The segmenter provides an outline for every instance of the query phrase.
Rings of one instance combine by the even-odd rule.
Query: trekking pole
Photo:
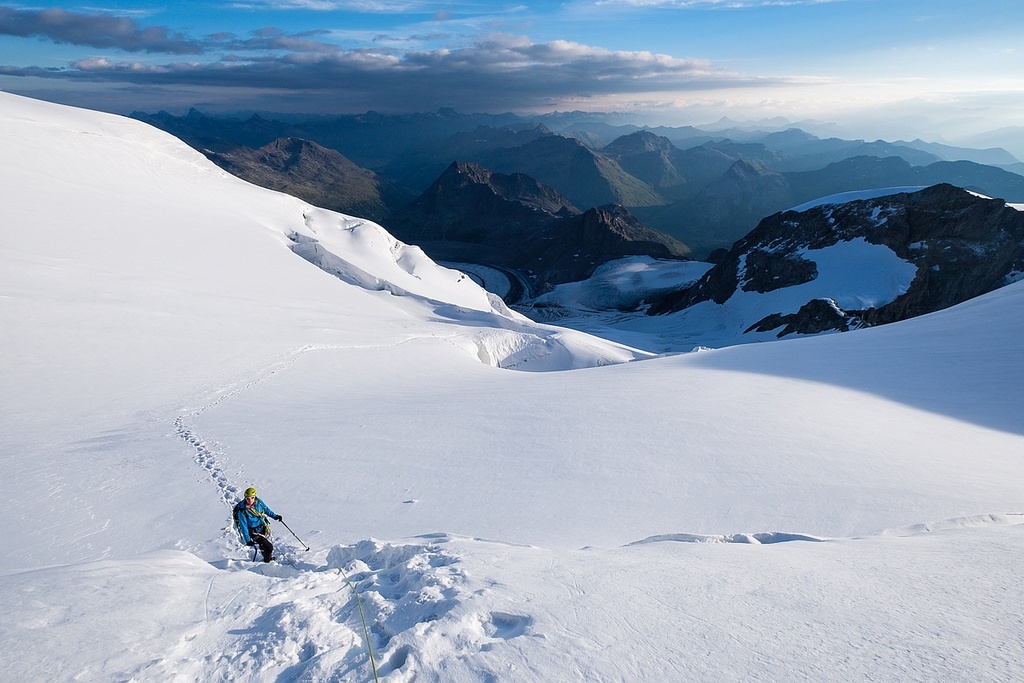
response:
[[[277,520],[287,529],[288,529],[291,534],[304,546],[304,551],[309,551],[310,549],[307,544],[304,543],[288,526],[283,520]]]

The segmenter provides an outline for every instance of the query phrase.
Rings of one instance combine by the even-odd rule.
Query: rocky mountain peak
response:
[[[475,186],[478,192],[490,193],[501,200],[520,204],[531,209],[554,215],[574,215],[579,213],[579,209],[556,191],[540,183],[530,176],[520,173],[505,174],[494,172],[475,163],[456,161],[451,164],[426,193],[438,196],[453,196],[457,192],[465,192],[470,186]]]
[[[436,182],[438,184],[453,184],[457,185],[474,184],[479,184],[488,185],[493,175],[491,171],[475,163],[459,161],[454,161],[450,165],[441,175]]]
[[[743,182],[751,182],[769,175],[775,175],[776,173],[760,162],[755,160],[739,159],[732,164],[726,173],[725,178],[737,180]]]
[[[669,139],[645,130],[641,130],[630,134],[619,137],[605,147],[604,151],[609,154],[621,156],[653,152],[668,153],[676,148]]]
[[[356,165],[338,152],[328,149],[308,140],[292,137],[278,139],[262,147],[256,151],[258,157],[271,168],[283,172],[287,172],[299,165],[303,164],[316,167],[331,165],[338,168],[355,169]]]

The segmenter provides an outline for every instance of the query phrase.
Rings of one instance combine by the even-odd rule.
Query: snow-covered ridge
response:
[[[789,211],[802,212],[814,208],[831,204],[840,204],[860,200],[873,199],[899,193],[910,193],[922,190],[926,186],[897,186],[845,192],[821,197],[790,208]]]
[[[1,93],[5,158],[19,162],[4,169],[8,193],[26,200],[7,205],[5,219],[12,225],[48,224],[51,228],[34,238],[30,253],[23,258],[26,269],[42,259],[62,259],[72,267],[98,267],[110,274],[106,287],[138,301],[153,295],[173,306],[181,290],[236,291],[241,298],[287,304],[265,274],[290,277],[302,264],[286,264],[282,244],[345,283],[369,291],[381,310],[404,316],[403,308],[431,309],[457,326],[463,311],[475,319],[464,335],[451,335],[455,343],[485,363],[524,369],[561,369],[626,361],[645,356],[617,345],[534,324],[512,311],[461,273],[436,265],[417,247],[401,244],[375,223],[312,207],[292,198],[252,186],[228,175],[175,138],[133,120],[91,112],[82,113]],[[326,296],[310,271],[289,283],[293,296],[309,300],[311,287],[322,304],[351,310],[350,299],[368,300],[342,286]],[[158,249],[139,260],[132,247],[142,235]],[[380,301],[377,291],[414,302]],[[118,207],[113,214],[96,197]],[[28,274],[10,272],[23,282]],[[54,202],[51,193],[62,194],[62,201]]]

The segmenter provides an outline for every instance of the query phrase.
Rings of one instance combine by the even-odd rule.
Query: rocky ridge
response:
[[[1024,278],[1024,213],[1007,206],[1002,200],[985,198],[948,184],[939,184],[917,192],[818,206],[803,212],[786,211],[766,217],[695,284],[654,301],[648,312],[653,315],[677,312],[708,300],[722,305],[739,291],[765,293],[806,283],[818,277],[817,265],[803,256],[806,252],[857,239],[888,247],[899,258],[917,267],[908,289],[888,304],[859,310],[844,310],[831,298],[818,298],[808,301],[795,313],[773,313],[753,323],[746,332],[778,331],[778,338],[792,333],[809,334],[894,322],[946,308]]]

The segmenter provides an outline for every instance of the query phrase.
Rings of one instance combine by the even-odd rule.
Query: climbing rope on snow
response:
[[[338,566],[338,570],[355,597],[355,606],[359,611],[359,619],[362,623],[362,639],[367,645],[367,650],[370,654],[370,667],[374,673],[374,683],[380,683],[380,679],[377,676],[377,662],[374,658],[374,649],[370,644],[370,630],[367,626],[367,618],[366,614],[362,613],[362,600],[359,599],[359,593],[348,579],[348,574],[346,574],[344,569]]]

